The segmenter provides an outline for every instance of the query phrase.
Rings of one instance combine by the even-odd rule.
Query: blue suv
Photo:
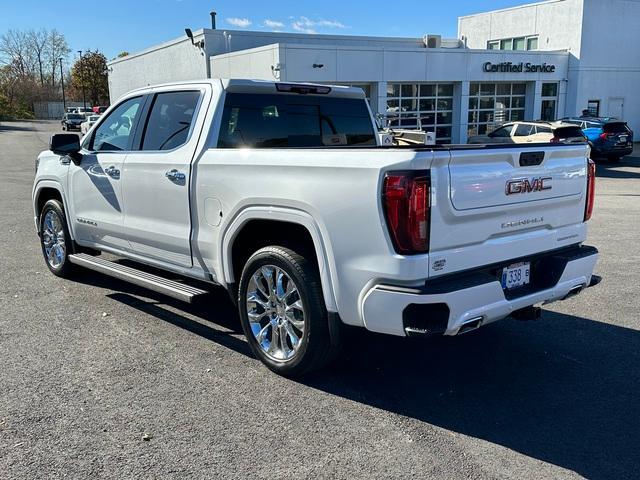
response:
[[[576,117],[562,119],[563,122],[571,123],[580,126],[588,140],[591,147],[591,154],[592,158],[606,158],[615,161],[633,152],[633,132],[628,126],[626,122],[611,118],[583,117]]]

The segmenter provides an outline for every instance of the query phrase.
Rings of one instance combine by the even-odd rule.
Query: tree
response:
[[[60,77],[56,75],[59,67],[59,60],[61,57],[65,61],[71,51],[64,36],[55,29],[52,29],[48,35],[47,55],[51,76],[51,84],[53,88]]]
[[[75,98],[82,98],[82,90],[84,89],[86,96],[87,104],[98,105],[103,105],[108,104],[109,98],[107,71],[107,60],[103,53],[96,51],[89,51],[76,61],[71,70],[71,90]]]
[[[12,64],[18,75],[24,77],[31,76],[34,70],[33,68],[34,64],[32,52],[30,46],[30,42],[27,33],[11,29],[0,37],[0,59],[4,65]]]
[[[40,84],[43,87],[45,83],[46,52],[48,40],[48,32],[43,29],[39,30],[31,30],[26,33],[26,42],[32,53],[34,65],[34,67],[39,78]]]
[[[24,115],[33,110],[33,103],[42,100],[57,100],[61,97],[60,76],[55,74],[59,71],[60,58],[67,59],[70,50],[64,36],[55,30],[40,29],[27,31],[9,30],[0,36],[0,95],[3,99],[1,113],[8,115]]]
[[[127,51],[121,51],[117,56],[117,58],[122,58],[130,55],[131,54]]]

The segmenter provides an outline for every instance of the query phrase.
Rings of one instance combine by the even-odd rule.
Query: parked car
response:
[[[77,113],[85,116],[92,115],[95,113],[91,107],[77,107],[76,112]]]
[[[85,120],[85,116],[81,114],[77,113],[68,113],[63,116],[61,122],[62,126],[62,130],[68,131],[71,130],[81,130],[81,125]]]
[[[253,353],[272,370],[284,375],[297,376],[326,365],[339,352],[343,324],[362,327],[374,332],[403,336],[460,335],[509,316],[531,320],[540,315],[539,305],[569,298],[600,281],[593,273],[599,252],[585,243],[594,200],[595,171],[586,143],[517,145],[505,150],[497,146],[474,149],[467,146],[383,147],[362,90],[356,88],[241,80],[208,80],[142,88],[122,97],[80,142],[78,135],[52,135],[49,150],[38,155],[33,192],[34,217],[45,263],[55,276],[73,277],[75,267],[85,267],[188,302],[208,300],[203,282],[226,288],[238,307],[241,324]],[[134,261],[126,265],[96,256],[103,251]],[[166,274],[150,274],[142,264],[152,265]]]
[[[98,115],[91,115],[86,117],[85,116],[85,120],[81,125],[81,132],[82,134],[86,134],[93,125],[99,120],[100,116]]]
[[[488,144],[497,143],[501,144],[508,143],[520,144],[525,143],[586,143],[586,138],[580,129],[574,125],[562,122],[529,122],[520,121],[507,123],[494,130],[486,135],[471,136],[468,140],[468,144]]]
[[[566,118],[561,121],[579,126],[581,127],[591,146],[591,150],[592,158],[606,158],[612,161],[617,161],[624,156],[631,154],[633,151],[634,134],[626,122],[613,118],[581,117],[577,118]]]

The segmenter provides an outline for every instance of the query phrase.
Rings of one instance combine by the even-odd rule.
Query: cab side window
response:
[[[159,151],[175,149],[185,144],[188,140],[200,95],[200,91],[177,91],[156,94],[151,107],[142,140],[141,150],[148,150]]]
[[[143,97],[135,97],[125,101],[113,110],[108,117],[104,119],[97,128],[91,140],[90,150],[98,152],[113,151],[125,151],[130,149],[134,128],[137,122],[142,106]]]

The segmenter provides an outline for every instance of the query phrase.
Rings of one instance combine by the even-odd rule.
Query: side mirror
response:
[[[55,154],[63,156],[69,156],[77,165],[82,157],[80,154],[80,140],[77,134],[55,134],[50,137],[49,149]]]

